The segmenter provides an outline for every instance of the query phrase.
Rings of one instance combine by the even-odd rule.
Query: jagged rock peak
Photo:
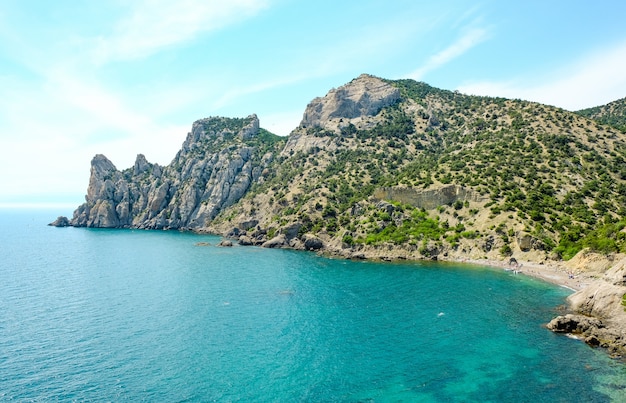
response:
[[[324,123],[334,118],[352,119],[363,116],[374,116],[383,108],[393,104],[400,100],[400,94],[399,90],[379,78],[367,74],[363,74],[347,84],[329,91],[326,96],[316,98],[309,103],[306,109],[300,126],[305,128],[310,127],[325,127]]]
[[[111,180],[116,179],[115,176],[119,175],[119,172],[115,166],[107,157],[102,154],[96,154],[91,162],[91,168],[89,184],[86,199],[89,202],[94,202],[100,198],[105,194],[110,193],[113,186]]]
[[[102,178],[107,175],[111,172],[118,170],[115,166],[107,157],[102,154],[96,154],[93,158],[91,162],[91,175],[96,176]]]
[[[152,166],[153,165],[149,163],[146,158],[143,154],[138,154],[136,158],[135,163],[133,169],[133,175],[138,175],[148,171]]]

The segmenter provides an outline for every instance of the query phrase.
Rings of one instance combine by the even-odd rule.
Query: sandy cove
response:
[[[521,275],[525,275],[545,281],[568,289],[574,292],[582,289],[591,284],[594,278],[594,274],[581,272],[576,274],[570,269],[560,262],[551,262],[547,264],[541,264],[533,262],[519,261],[517,265],[511,265],[504,261],[491,260],[485,259],[460,259],[454,261],[459,262],[485,266],[500,268],[504,270],[514,270]]]

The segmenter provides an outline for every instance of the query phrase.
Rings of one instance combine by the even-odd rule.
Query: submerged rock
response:
[[[218,246],[223,247],[231,247],[233,246],[233,242],[231,240],[223,239],[225,240],[221,240],[218,244]]]

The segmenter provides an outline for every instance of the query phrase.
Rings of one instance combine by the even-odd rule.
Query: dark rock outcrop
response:
[[[592,347],[599,347],[607,349],[610,355],[614,357],[623,357],[626,353],[626,341],[621,331],[600,319],[577,314],[568,314],[566,315],[557,317],[547,324],[547,328],[552,331],[558,333],[566,333],[576,336]]]
[[[325,246],[324,245],[323,241],[319,238],[311,234],[305,234],[302,238],[303,243],[305,250],[316,251],[321,249]]]
[[[599,319],[582,315],[572,314],[566,314],[568,315],[559,316],[551,320],[547,325],[548,329],[558,333],[562,333],[583,334],[590,331],[593,328],[600,329],[605,327]]]
[[[254,244],[253,240],[250,237],[243,235],[241,236],[240,236],[238,240],[238,244],[244,246],[249,246]]]

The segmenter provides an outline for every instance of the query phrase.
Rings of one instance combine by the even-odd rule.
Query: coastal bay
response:
[[[587,401],[617,401],[623,392],[624,365],[578,341],[551,333],[542,326],[554,315],[570,291],[532,278],[481,265],[438,262],[375,262],[328,259],[309,252],[251,247],[218,247],[219,237],[184,232],[46,227],[50,212],[2,212],[2,241],[8,252],[2,270],[2,306],[0,367],[2,399],[171,400],[178,399],[227,401],[245,399],[260,401],[287,400],[404,400],[442,401],[452,399],[486,400],[519,399],[567,401],[583,397]]]

